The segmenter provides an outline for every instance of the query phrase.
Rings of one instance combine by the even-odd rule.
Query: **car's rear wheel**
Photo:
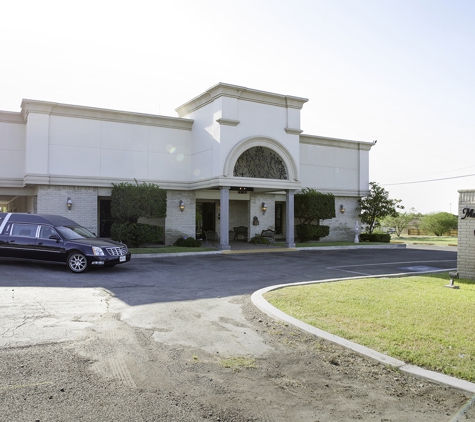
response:
[[[67,261],[68,266],[71,271],[75,273],[81,273],[87,271],[88,267],[88,263],[86,258],[85,255],[79,252],[73,252],[68,256]]]

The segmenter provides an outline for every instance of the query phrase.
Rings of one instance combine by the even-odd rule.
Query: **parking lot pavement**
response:
[[[35,415],[44,415],[49,420],[61,420],[61,408],[35,403],[42,390],[47,397],[55,397],[51,389],[68,379],[75,379],[74,394],[96,404],[89,410],[82,409],[84,415],[101,414],[103,402],[110,403],[104,420],[111,420],[134,409],[145,416],[136,420],[148,420],[159,411],[174,416],[164,420],[204,420],[219,409],[225,420],[289,420],[297,411],[304,419],[314,412],[315,402],[311,388],[301,381],[291,385],[300,392],[290,400],[284,390],[274,390],[275,386],[292,376],[306,377],[306,362],[300,359],[301,347],[292,344],[300,339],[307,345],[309,340],[297,332],[284,333],[250,304],[249,295],[261,288],[275,284],[342,277],[441,270],[448,271],[456,266],[456,252],[443,250],[435,251],[395,249],[391,250],[340,250],[170,257],[133,260],[126,264],[81,274],[71,274],[64,265],[0,260],[0,351],[9,362],[15,359],[45,370],[39,374],[18,379],[20,365],[3,369],[8,384],[5,388],[32,388],[31,393],[5,393],[5,412],[19,412],[29,421]],[[352,394],[357,409],[380,403],[378,412],[418,414],[421,403],[420,394],[388,407],[386,396],[364,398],[371,376],[367,373],[372,366],[349,354],[346,359],[352,372],[352,388],[362,392]],[[217,358],[243,356],[260,360],[260,368],[243,388],[244,379],[222,371],[214,364]],[[464,401],[463,395],[448,393],[441,388],[436,393],[447,406],[444,415],[449,414]],[[340,369],[332,364],[327,368],[325,354],[344,356],[326,345],[313,379],[326,377],[329,370]],[[244,402],[253,403],[252,384],[261,384],[261,395],[276,408],[248,406],[243,411]],[[167,395],[159,403],[148,397],[153,406],[134,407],[140,400],[137,391],[157,391]],[[224,389],[227,382],[236,389],[225,401],[216,399],[216,385],[208,383],[218,378]],[[408,377],[403,384],[387,378],[399,395],[418,384]],[[90,381],[105,397],[99,401],[89,395],[84,386]],[[326,384],[343,393],[348,387],[338,386],[340,375],[336,372]],[[325,393],[326,420],[330,420],[335,405]],[[123,399],[115,405],[111,395],[117,388],[117,382],[128,390],[119,389]],[[441,409],[435,408],[418,420],[431,420]],[[176,391],[182,391],[180,412],[176,413]],[[291,360],[294,374],[280,374]],[[274,364],[281,369],[269,378],[268,371]],[[234,403],[235,413],[226,413],[226,403]],[[423,398],[424,405],[435,393],[431,388]],[[70,411],[77,408],[77,398],[71,397]],[[308,350],[308,359],[316,359],[314,349]],[[284,343],[276,342],[276,333],[283,336]],[[48,361],[55,372],[47,376]],[[288,408],[278,407],[286,399]]]
[[[157,330],[156,338],[170,343],[184,337],[199,344],[200,334],[195,326],[189,336],[180,331],[189,326],[191,320],[184,315],[200,315],[200,322],[207,331],[220,316],[239,316],[239,306],[231,304],[233,296],[248,295],[261,288],[275,284],[343,277],[398,273],[412,273],[435,270],[448,270],[456,267],[456,253],[444,250],[408,250],[303,251],[289,253],[171,257],[132,261],[120,266],[92,271],[81,275],[70,273],[64,265],[0,260],[1,271],[0,290],[3,299],[0,308],[1,333],[0,346],[5,347],[69,340],[76,338],[99,317],[108,312],[120,313],[122,319],[133,325]],[[221,338],[223,348],[233,347],[230,338]],[[168,331],[167,324],[174,327],[175,333]],[[244,347],[240,339],[236,347]]]

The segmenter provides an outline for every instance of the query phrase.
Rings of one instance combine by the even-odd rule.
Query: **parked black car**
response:
[[[99,238],[85,228],[65,217],[53,215],[14,213],[0,213],[0,257],[8,257],[61,262],[65,262],[73,273],[81,273],[85,271],[91,266],[112,266],[129,261],[131,257],[126,245],[111,240]]]

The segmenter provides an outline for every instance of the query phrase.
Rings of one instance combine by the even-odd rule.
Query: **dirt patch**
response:
[[[265,353],[252,356],[237,352],[232,356],[221,356],[209,347],[187,347],[157,341],[156,330],[132,326],[121,320],[121,314],[107,314],[93,325],[79,341],[0,350],[0,420],[10,421],[119,420],[142,421],[327,421],[449,421],[470,398],[464,393],[410,376],[269,318],[254,307],[247,296],[237,298],[246,321],[239,324],[244,333],[257,334],[265,347]],[[213,332],[203,333],[204,343],[213,344]],[[233,319],[231,314],[224,322],[232,325]],[[475,420],[468,414],[464,420]]]

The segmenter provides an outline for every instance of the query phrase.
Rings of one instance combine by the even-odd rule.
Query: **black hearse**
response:
[[[98,267],[111,266],[129,261],[131,256],[126,245],[111,240],[99,238],[85,228],[65,217],[53,215],[14,213],[0,213],[0,257],[7,257],[50,261],[65,262],[73,273],[82,273],[92,266]]]

